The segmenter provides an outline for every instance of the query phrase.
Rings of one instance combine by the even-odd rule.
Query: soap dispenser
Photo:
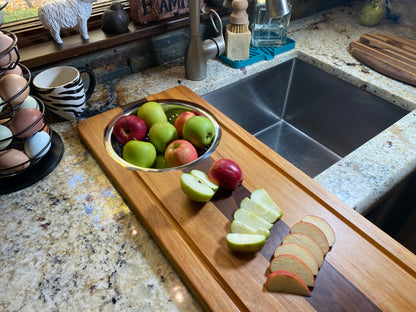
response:
[[[254,15],[252,20],[251,29],[252,34],[251,41],[252,46],[257,47],[278,47],[286,45],[287,33],[287,29],[290,21],[291,13],[291,5],[285,0],[254,0],[255,2]]]

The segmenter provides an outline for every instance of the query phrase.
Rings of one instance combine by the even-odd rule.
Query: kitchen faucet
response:
[[[287,1],[288,0],[266,0],[266,5],[267,15],[269,18],[273,18],[283,16],[289,13],[290,11]]]
[[[209,12],[209,16],[212,24],[218,36],[214,38],[210,38],[203,41],[201,40],[200,21],[200,0],[189,0],[190,37],[185,57],[185,74],[187,79],[194,80],[201,80],[205,79],[207,71],[207,62],[208,60],[224,53],[225,49],[225,42],[222,33],[222,23],[221,19],[216,11],[211,9]],[[219,25],[219,29],[214,19],[214,16]]]

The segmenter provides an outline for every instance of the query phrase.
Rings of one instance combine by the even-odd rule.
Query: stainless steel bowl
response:
[[[180,166],[161,169],[140,167],[132,164],[126,161],[122,158],[122,147],[114,137],[112,134],[114,125],[117,120],[123,116],[133,114],[137,111],[141,104],[135,105],[131,107],[118,116],[108,127],[105,132],[105,147],[109,155],[118,163],[125,168],[136,171],[157,172],[163,172],[181,169],[188,167],[209,157],[214,152],[220,141],[221,134],[221,130],[219,125],[215,118],[208,112],[204,109],[196,105],[178,101],[158,101],[162,106],[166,113],[170,110],[187,111],[197,111],[211,121],[215,128],[215,136],[213,140],[203,151],[198,154],[199,156],[196,160],[187,164]]]

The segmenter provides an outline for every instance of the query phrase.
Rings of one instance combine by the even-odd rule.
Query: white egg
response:
[[[9,128],[3,125],[0,125],[0,150],[2,150],[6,148],[11,143],[13,134]]]
[[[22,103],[19,107],[19,110],[21,110],[25,108],[34,108],[39,110],[39,106],[37,101],[33,97],[29,95]]]
[[[25,153],[31,158],[39,158],[44,156],[49,150],[51,146],[51,138],[47,132],[43,131],[39,131],[32,136],[25,142],[24,149]]]

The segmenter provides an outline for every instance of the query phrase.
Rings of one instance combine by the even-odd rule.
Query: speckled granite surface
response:
[[[55,171],[29,188],[0,197],[0,311],[198,311],[202,310],[150,236],[129,209],[80,140],[76,132],[76,121],[52,124],[64,141],[65,151],[63,159]],[[215,60],[209,62],[207,79],[199,82],[185,80],[182,63],[170,64],[121,79],[110,86],[100,85],[91,99],[85,117],[180,84],[186,85],[201,95],[227,84],[297,56],[313,64],[410,110],[416,109],[416,89],[378,74],[356,61],[346,50],[349,42],[368,32],[394,34],[416,39],[415,19],[404,19],[403,23],[396,25],[385,23],[370,29],[359,25],[357,19],[358,7],[342,7],[291,23],[289,36],[297,41],[296,49],[269,61],[265,61],[241,70],[235,70]],[[361,213],[369,206],[416,167],[416,112],[410,112],[407,116],[314,179]],[[416,6],[409,1],[401,1],[407,7],[402,12],[407,16],[416,16]]]
[[[64,157],[54,172],[33,186],[12,194],[1,196],[0,213],[1,240],[0,275],[0,311],[201,311],[199,304],[186,289],[178,276],[147,232],[132,213],[78,138],[75,121],[53,125],[54,130],[61,134],[65,147]]]

